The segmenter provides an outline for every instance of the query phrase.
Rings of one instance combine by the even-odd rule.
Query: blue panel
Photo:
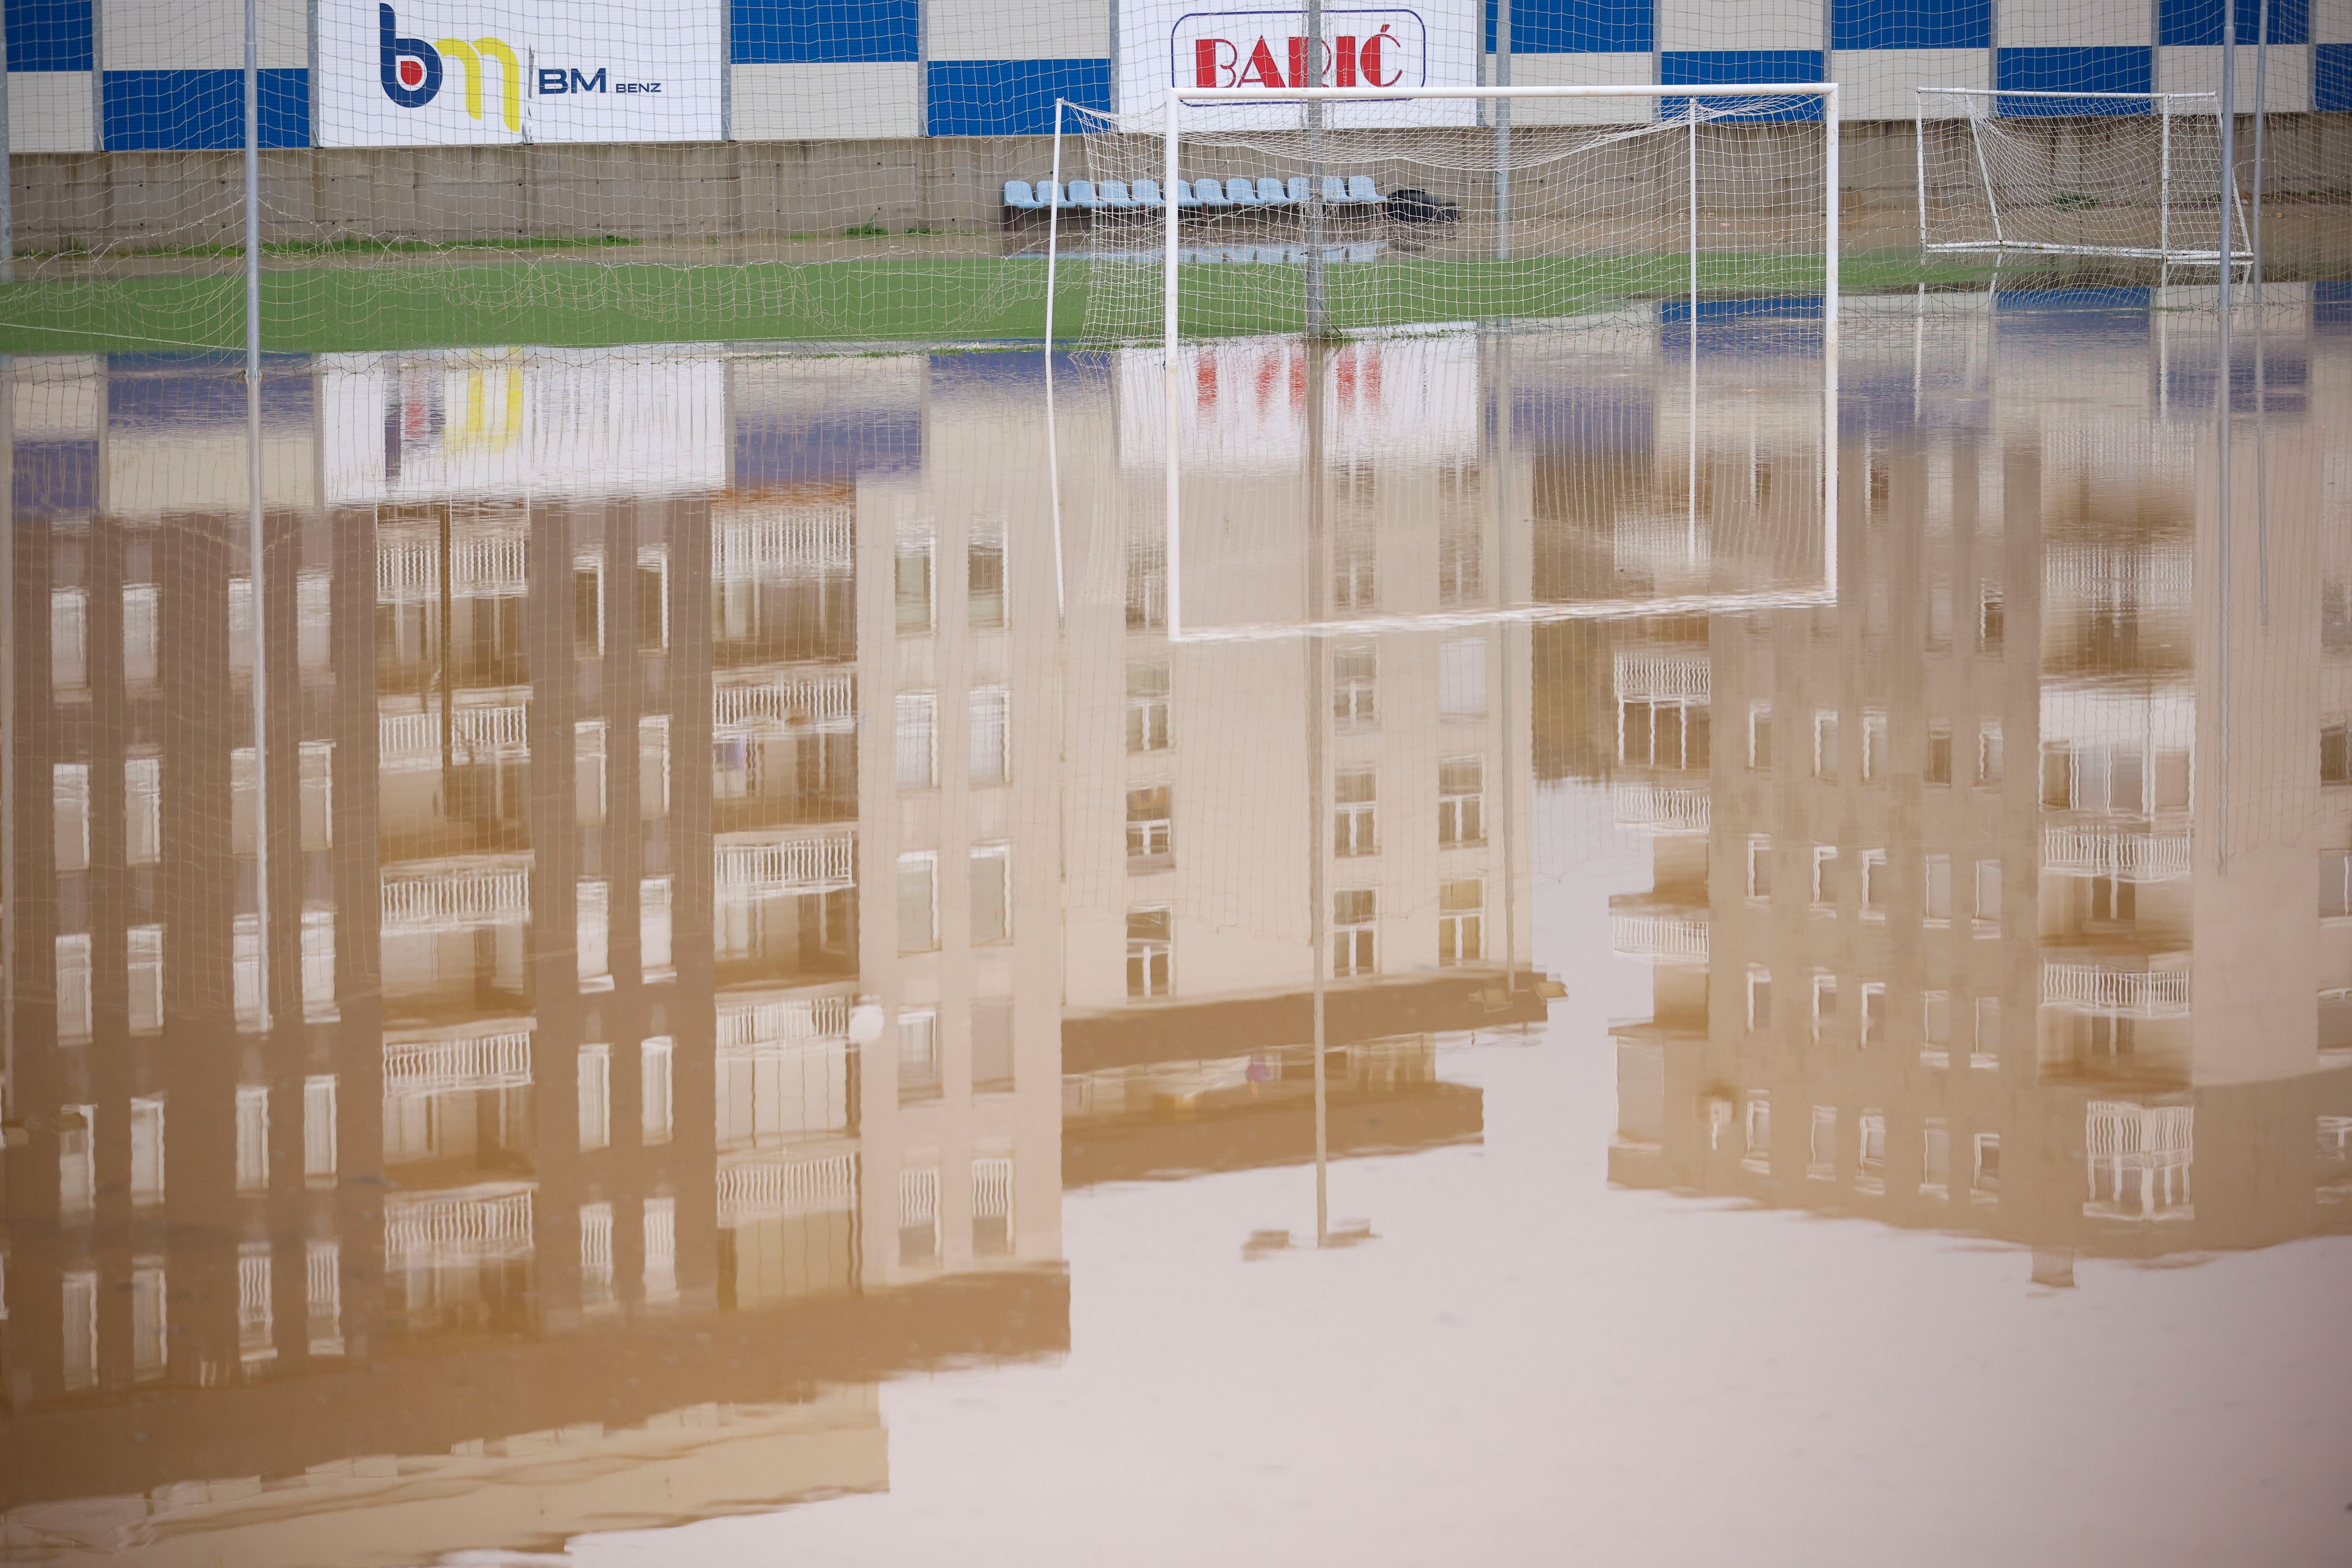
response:
[[[863,408],[775,421],[755,416],[739,422],[734,437],[734,481],[739,488],[758,489],[796,483],[852,481],[864,473],[919,470],[922,455],[921,416],[910,406],[903,410]]]
[[[16,71],[85,71],[94,68],[92,0],[5,0],[6,56],[9,68]]]
[[[1053,130],[1056,98],[1108,113],[1111,106],[1111,67],[1107,58],[933,61],[926,66],[928,135],[1050,134]]]
[[[2331,335],[2352,332],[2352,280],[2317,280],[2312,284],[2314,330]]]
[[[106,150],[226,150],[243,146],[243,72],[232,69],[106,71],[103,90],[103,144]],[[310,101],[307,68],[265,68],[258,73],[260,145],[267,148],[305,147],[310,142]]]
[[[2002,48],[1997,52],[1995,88],[2038,91],[2145,93],[2151,90],[2153,49],[2139,45]],[[2004,98],[1998,100],[1997,113],[2006,116],[2032,117],[2137,114],[2150,111],[2146,104],[2115,100]]]
[[[1660,85],[1691,85],[1709,83],[1808,83],[1824,80],[1821,50],[1708,50],[1664,52],[1660,57]],[[1796,105],[1725,115],[1726,121],[1811,121],[1822,119],[1822,105],[1816,98]],[[1675,118],[1687,112],[1688,98],[1667,98],[1660,100],[1659,118]]]
[[[94,437],[86,439],[21,441],[16,443],[12,488],[14,514],[18,522],[33,518],[93,510],[97,506],[99,444]]]
[[[1998,314],[2061,310],[2147,311],[2153,297],[2148,288],[2123,286],[2086,286],[2083,287],[2034,289],[2013,289],[1997,292],[1993,299],[1993,308]]]
[[[730,9],[730,59],[738,64],[875,62],[915,62],[919,57],[919,0],[734,0]]]
[[[1597,53],[1647,53],[1654,47],[1654,0],[1515,0],[1512,8],[1513,54]],[[1486,0],[1486,52],[1496,53],[1498,6],[1496,0]]]
[[[1654,402],[1649,389],[1596,386],[1515,391],[1512,400],[1514,449],[1540,453],[1644,452],[1651,448],[1654,434]]]
[[[2269,9],[2269,41],[2275,44],[2304,44],[2310,41],[2309,0],[2232,0],[2238,42],[2247,45],[2260,44],[2264,5]],[[2158,43],[2167,46],[2219,46],[2222,41],[2224,0],[2160,0]]]
[[[1986,48],[1992,45],[1992,0],[1953,0],[1948,5],[1933,0],[1832,0],[1832,46],[1838,49],[1941,48]]]
[[[247,416],[242,354],[152,355],[108,355],[107,426],[113,432],[136,429],[184,430],[208,426],[242,424]],[[262,415],[266,424],[307,424],[313,415],[312,381],[308,356],[265,354],[262,360]]]
[[[2314,109],[2321,110],[2352,110],[2352,43],[2315,45],[2313,51],[2313,76]]]

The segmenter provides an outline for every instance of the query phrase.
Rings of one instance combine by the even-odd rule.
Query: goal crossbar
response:
[[[1836,577],[1840,173],[1840,88],[1836,82],[1721,83],[1717,82],[1423,87],[1402,92],[1393,87],[1205,88],[1170,90],[1164,106],[1163,224],[1164,482],[1166,545],[1171,560],[1167,611],[1171,638],[1184,637],[1179,553],[1181,544],[1179,323],[1181,216],[1173,194],[1179,189],[1184,112],[1188,108],[1460,100],[1812,98],[1821,100],[1823,132],[1822,207],[1825,263],[1821,322],[1824,370],[1822,493],[1827,550],[1827,583],[1805,603],[1835,602]],[[1690,323],[1694,384],[1698,329],[1696,253],[1694,247]],[[1552,619],[1559,611],[1529,607],[1506,618]],[[1692,171],[1695,222],[1696,163]],[[1265,628],[1252,628],[1241,635],[1264,635]],[[1694,134],[1699,119],[1691,104]]]

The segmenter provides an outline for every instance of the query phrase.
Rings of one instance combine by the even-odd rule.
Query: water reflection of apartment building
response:
[[[1422,1146],[1477,1134],[1478,1100],[1439,1080],[1438,1037],[1542,1016],[1530,970],[1528,804],[1525,782],[1529,698],[1527,630],[1482,616],[1526,598],[1528,533],[1505,524],[1496,475],[1525,462],[1482,445],[1480,401],[1492,391],[1491,346],[1463,339],[1343,347],[1311,367],[1298,344],[1242,343],[1193,352],[1183,374],[1184,537],[1171,555],[1163,521],[1157,374],[1121,364],[1060,409],[1070,584],[1066,757],[1066,1173],[1070,1183],[1310,1157],[1315,969],[1325,982],[1336,1150]]]
[[[1652,835],[1653,890],[1612,901],[1618,952],[1654,964],[1653,1017],[1620,1027],[1615,1179],[1989,1233],[2033,1246],[2042,1278],[2070,1278],[2072,1258],[2255,1245],[2332,1226],[2343,1152],[2327,1152],[2352,1086],[2320,1051],[2314,1026],[2315,931],[2285,929],[2315,865],[2313,789],[2293,786],[2297,668],[2271,639],[2316,632],[2317,590],[2274,581],[2269,629],[2248,638],[2255,598],[2240,595],[2234,704],[2224,698],[2221,616],[2190,593],[2215,574],[2209,449],[2150,416],[2144,313],[2102,312],[1937,326],[1939,360],[1913,364],[1911,332],[1856,331],[1859,378],[1905,407],[1905,380],[1924,391],[1915,418],[1882,419],[1844,446],[1840,603],[1833,608],[1714,618],[1615,647],[1619,815]],[[2271,455],[2273,517],[2307,519],[2318,459],[2311,444],[2281,440]],[[2088,403],[2053,407],[2038,395],[2055,353]],[[2273,534],[2283,560],[2310,553],[2301,520]],[[1685,737],[1679,771],[1661,773],[1659,733]],[[2193,378],[2173,377],[2171,407],[2194,409]],[[2305,1179],[2277,1175],[2281,1142]]]
[[[1057,1270],[1058,1230],[1051,930],[1034,933],[1026,1011],[1045,1057],[973,1077],[965,1014],[940,1024],[928,1104],[899,1112],[896,1051],[850,1046],[854,1006],[922,990],[859,909],[861,827],[901,808],[856,694],[896,671],[889,489],[920,428],[919,383],[831,425],[790,416],[791,381],[711,357],[521,356],[289,363],[266,382],[264,588],[251,592],[242,383],[199,367],[20,361],[13,389],[8,1066],[0,1356],[11,1414],[0,1495],[11,1529],[120,1544],[122,1531],[237,1530],[257,1562],[318,1551],[301,1499],[208,1479],[335,1472],[359,1452],[455,1456],[421,1464],[448,1483],[519,1486],[514,1538],[604,1525],[887,1484],[871,1382],[949,1353],[1034,1353],[1066,1342]],[[411,1472],[354,1469],[344,1497],[421,1552],[437,1525],[376,1481]],[[1050,633],[1050,557],[999,595]],[[954,1272],[966,1286],[867,1305],[872,1287]],[[621,1479],[583,1489],[564,1467],[592,1457]],[[859,531],[889,530],[872,569],[858,570]],[[268,729],[254,745],[255,676],[267,679]],[[150,1441],[124,1447],[123,1396]]]

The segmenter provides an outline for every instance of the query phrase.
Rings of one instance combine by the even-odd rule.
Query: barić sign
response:
[[[1434,87],[1476,85],[1482,20],[1476,0],[1419,0],[1410,6],[1328,5],[1321,9],[1319,35],[1304,8],[1202,9],[1194,0],[1120,0],[1118,112],[1149,114],[1160,109],[1170,89],[1240,89],[1271,92],[1313,85],[1393,89],[1402,95]],[[1473,124],[1477,117],[1475,102],[1402,99],[1333,104],[1326,123],[1334,126]],[[1229,105],[1190,121],[1197,129],[1277,129],[1303,122],[1297,101]]]
[[[687,0],[653,11],[620,6],[583,7],[558,0],[320,0],[319,144],[324,146],[466,145],[517,143],[717,141],[723,132],[724,0]]]

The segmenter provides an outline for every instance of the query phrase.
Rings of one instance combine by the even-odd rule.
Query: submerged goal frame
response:
[[[1920,86],[1915,88],[1915,153],[1919,236],[1922,256],[1943,254],[2004,255],[2011,252],[2152,260],[2172,265],[2220,267],[2220,248],[2178,249],[2171,245],[2172,190],[2175,102],[2200,100],[2214,106],[2213,118],[2219,119],[2218,95],[2211,90],[2149,92],[1953,88]],[[2003,235],[1999,200],[1979,128],[1986,119],[2000,119],[2000,100],[2006,99],[2095,102],[2133,102],[2151,105],[2158,121],[2158,242],[2152,247],[2011,239]],[[1969,143],[1986,200],[1991,239],[1929,240],[1926,106],[1930,96],[1959,100],[1969,106]],[[2243,233],[2242,204],[2232,172],[2230,195]],[[2252,252],[2231,248],[2231,264],[2252,264]],[[1992,100],[1988,113],[1974,113],[1974,100]]]
[[[1451,100],[1811,98],[1821,100],[1824,152],[1822,186],[1824,273],[1822,320],[1823,374],[1822,493],[1826,583],[1820,594],[1798,595],[1797,603],[1835,602],[1837,592],[1837,479],[1840,205],[1840,87],[1834,82],[1701,84],[1601,84],[1395,88],[1192,89],[1169,91],[1164,109],[1163,300],[1165,546],[1170,563],[1166,621],[1171,642],[1187,639],[1181,606],[1181,423],[1176,416],[1181,395],[1179,353],[1180,212],[1176,202],[1184,114],[1188,107]],[[1697,164],[1694,155],[1689,185],[1693,229],[1688,290],[1694,396],[1698,332]],[[1620,614],[1702,613],[1714,608],[1755,607],[1759,595],[1706,595],[1667,605],[1615,607]],[[1597,606],[1533,606],[1454,620],[1549,620],[1610,613]],[[1694,152],[1700,118],[1694,104],[1690,119]],[[1337,629],[1326,626],[1286,628],[1290,634]],[[1773,602],[1788,602],[1789,595],[1763,595]],[[1059,182],[1057,133],[1055,180]]]

